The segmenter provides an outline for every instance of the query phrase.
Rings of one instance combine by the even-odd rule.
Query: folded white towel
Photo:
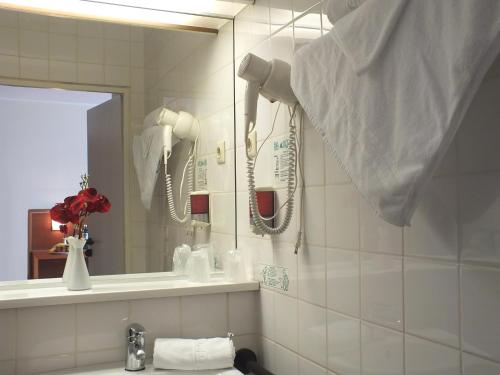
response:
[[[397,225],[408,225],[424,187],[450,144],[469,105],[483,77],[500,50],[500,0],[443,0],[435,1],[367,0],[358,8],[337,21],[330,32],[298,50],[292,63],[291,82],[294,92],[311,121],[329,148],[343,166],[360,192],[383,219]]]
[[[153,364],[155,368],[162,369],[191,370],[199,370],[220,369],[233,367],[235,355],[235,350],[233,342],[228,338],[192,339],[156,339],[154,346]]]

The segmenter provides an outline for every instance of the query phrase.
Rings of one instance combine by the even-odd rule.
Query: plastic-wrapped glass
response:
[[[176,247],[174,251],[173,260],[173,272],[177,274],[182,275],[186,274],[186,264],[188,260],[191,255],[191,248],[188,244],[183,244]]]
[[[231,250],[226,253],[224,260],[224,275],[226,280],[236,282],[240,282],[247,281],[247,276],[245,264],[241,251],[237,250]]]
[[[210,271],[214,271],[215,269],[215,256],[213,248],[211,244],[209,243],[205,243],[201,244],[198,244],[193,246],[193,251],[205,250],[207,252],[209,263]]]
[[[186,263],[186,273],[190,282],[204,283],[209,281],[211,268],[210,270],[209,257],[207,248],[202,248],[192,252]]]

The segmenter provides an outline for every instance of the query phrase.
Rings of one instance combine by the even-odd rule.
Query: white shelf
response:
[[[141,274],[92,277],[92,289],[85,291],[68,291],[60,279],[52,279],[32,281],[0,283],[0,309],[55,305],[125,300],[170,297],[246,291],[254,291],[259,289],[259,284],[255,281],[232,283],[226,281],[217,274],[207,283],[191,283],[170,273],[158,273],[156,274]]]

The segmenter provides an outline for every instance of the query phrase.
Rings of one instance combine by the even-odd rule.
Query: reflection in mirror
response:
[[[1,252],[0,281],[61,277],[65,262],[64,236],[50,219],[49,209],[66,197],[78,193],[81,174],[89,174],[89,185],[108,197],[113,207],[108,213],[92,215],[86,224],[89,237],[86,260],[91,275],[172,271],[175,248],[183,244],[206,250],[211,270],[219,269],[224,253],[235,247],[233,25],[231,20],[221,20],[219,33],[153,29],[131,26],[30,15],[0,10],[16,17],[33,17],[41,29],[38,33],[51,41],[50,47],[41,45],[34,53],[49,67],[48,74],[35,67],[19,66],[16,74],[4,73],[8,78],[0,79],[0,106],[2,134],[0,138],[0,170],[2,174],[0,205],[4,208],[0,226]],[[134,146],[149,127],[160,127],[162,153],[152,169],[154,178],[149,206],[144,204],[144,177],[134,158]],[[172,111],[171,138],[171,147],[164,153],[164,142],[169,134],[151,113],[162,109]],[[14,30],[31,27],[26,21],[8,25]],[[0,42],[0,53],[17,54],[22,52],[10,50]],[[147,153],[151,144],[140,141],[141,151]],[[19,65],[28,62],[16,56]],[[190,201],[193,208],[193,215],[188,214]],[[192,226],[192,215],[197,224]]]
[[[51,221],[49,210],[56,202],[62,202],[65,197],[74,195],[80,190],[79,183],[82,175],[89,173],[93,176],[89,183],[106,193],[115,203],[114,212],[108,216],[89,220],[87,228],[92,228],[99,239],[93,252],[89,243],[87,254],[93,258],[89,265],[92,273],[96,274],[124,272],[123,252],[110,247],[106,237],[101,234],[112,234],[114,238],[123,238],[123,220],[122,149],[121,96],[108,93],[75,91],[11,86],[0,86],[0,105],[2,136],[0,140],[0,169],[3,174],[0,198],[0,204],[4,209],[0,227],[0,237],[4,243],[0,273],[1,280],[13,280],[31,278],[60,277],[67,255],[63,235],[59,230],[59,224]],[[111,148],[104,140],[113,140]],[[107,179],[108,175],[113,175],[114,179]]]
[[[143,141],[152,121],[160,124],[160,132],[164,137],[162,158],[154,190],[150,191],[139,186],[143,205],[135,208],[143,215],[143,222],[137,222],[135,230],[144,227],[145,247],[134,250],[134,256],[140,260],[131,263],[131,272],[172,271],[175,248],[185,244],[191,246],[207,244],[211,269],[220,268],[223,253],[235,246],[234,167],[234,123],[232,21],[227,23],[219,31],[218,35],[172,31],[148,30],[145,34],[145,117],[141,131]],[[153,169],[157,164],[159,155],[155,155]],[[193,214],[186,215],[190,208]],[[150,200],[151,208],[146,210]],[[153,152],[153,142],[149,151]],[[171,150],[166,146],[171,143]],[[135,137],[134,144],[139,140]]]

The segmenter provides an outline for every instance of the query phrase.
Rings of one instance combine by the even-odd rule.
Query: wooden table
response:
[[[47,250],[32,250],[31,253],[31,271],[30,279],[55,278],[62,277],[67,257],[67,253],[51,253]],[[85,257],[87,264],[88,266],[88,259],[89,258]]]

